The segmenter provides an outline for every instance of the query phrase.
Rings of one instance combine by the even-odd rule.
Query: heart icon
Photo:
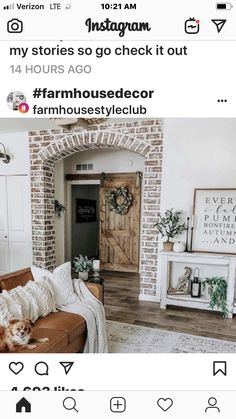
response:
[[[161,398],[157,400],[157,403],[158,407],[159,407],[165,412],[169,410],[173,405],[173,400],[170,398]]]
[[[9,365],[9,369],[16,375],[17,375],[23,370],[24,366],[24,364],[20,362],[11,362]]]

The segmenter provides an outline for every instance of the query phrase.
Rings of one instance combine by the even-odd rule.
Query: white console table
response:
[[[202,291],[202,295],[201,298],[192,298],[191,295],[174,295],[167,292],[170,285],[174,286],[177,282],[179,276],[184,273],[184,267],[188,266],[192,268],[192,273],[195,268],[199,268],[200,273],[199,277],[202,281],[207,277],[217,276],[224,277],[228,284],[227,293],[227,302],[229,313],[229,318],[232,318],[233,314],[236,313],[236,300],[235,296],[236,282],[236,256],[211,254],[207,253],[189,253],[185,252],[181,253],[169,252],[161,252],[161,293],[160,306],[162,309],[166,309],[168,305],[208,310],[212,310],[209,306],[210,301],[207,291]],[[221,310],[216,308],[216,312]]]

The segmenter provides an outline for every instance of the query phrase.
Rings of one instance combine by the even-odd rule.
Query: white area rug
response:
[[[108,349],[109,353],[236,353],[236,343],[228,341],[221,340],[178,333],[166,331],[159,329],[151,328],[140,326],[131,325],[124,323],[111,321],[107,321],[107,327]]]

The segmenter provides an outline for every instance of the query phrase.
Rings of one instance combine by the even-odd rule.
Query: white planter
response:
[[[185,243],[181,242],[175,242],[173,248],[174,252],[181,253],[179,252],[184,252],[185,250]]]
[[[88,279],[88,272],[79,272],[78,274],[78,278],[84,280],[82,281],[87,281]]]

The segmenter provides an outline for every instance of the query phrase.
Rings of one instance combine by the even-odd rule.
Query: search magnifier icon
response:
[[[65,409],[70,411],[71,410],[75,410],[78,414],[78,410],[76,408],[76,400],[72,397],[66,397],[63,401],[63,406]]]

